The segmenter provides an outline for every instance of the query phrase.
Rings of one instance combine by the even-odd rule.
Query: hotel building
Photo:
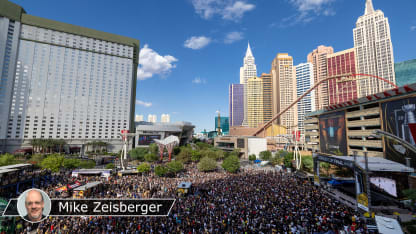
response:
[[[358,97],[358,90],[357,81],[351,75],[356,73],[356,65],[355,48],[342,51],[332,54],[328,55],[327,59],[328,69],[328,77],[335,78],[328,81],[329,101],[329,105],[333,105],[343,103],[349,101]]]
[[[1,76],[0,89],[0,150],[10,152],[33,139],[42,138],[65,139],[68,144],[81,144],[93,140],[103,140],[118,143],[120,130],[127,129],[134,131],[135,96],[139,49],[139,41],[134,39],[78,26],[47,19],[27,14],[23,8],[6,0],[0,0],[0,72]],[[109,150],[118,150],[119,145],[113,149],[110,145]]]
[[[374,10],[373,5],[371,0],[366,0],[365,12],[364,15],[359,17],[356,23],[356,28],[353,29],[354,41],[354,46],[356,50],[358,73],[363,74],[367,74],[383,78],[395,84],[396,82],[394,66],[393,46],[392,45],[388,18],[384,17],[384,13],[380,10]],[[367,96],[373,94],[384,91],[384,90],[393,88],[393,86],[381,80],[364,76],[359,78],[359,97]]]

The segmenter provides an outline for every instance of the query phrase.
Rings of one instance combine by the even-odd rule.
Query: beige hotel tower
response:
[[[296,75],[295,68],[293,65],[293,58],[286,53],[279,53],[273,61],[271,71],[272,79],[273,95],[272,99],[273,105],[273,117],[277,114],[282,111],[295,101],[297,96],[296,91]],[[277,119],[277,123],[291,130],[291,128],[297,125],[298,118],[297,113],[297,105],[295,105]]]
[[[247,80],[247,119],[249,127],[253,128],[264,122],[263,113],[263,83],[262,79],[257,77],[254,77]]]
[[[322,80],[326,79],[328,74],[327,63],[327,55],[334,54],[334,48],[321,45],[312,52],[308,54],[307,59],[308,62],[312,63],[313,69],[314,84],[316,84]],[[317,87],[315,94],[315,106],[318,111],[329,105],[328,96],[329,98],[328,82],[325,82]]]

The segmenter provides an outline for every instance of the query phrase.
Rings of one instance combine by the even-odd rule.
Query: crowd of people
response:
[[[243,170],[236,174],[221,172],[202,173],[198,171],[194,165],[190,165],[185,172],[175,178],[158,177],[151,173],[147,175],[131,175],[120,177],[112,176],[108,179],[96,177],[83,177],[76,180],[84,182],[101,180],[103,184],[100,190],[89,196],[97,198],[176,198],[176,203],[167,217],[49,217],[36,227],[37,233],[147,233],[348,233],[352,231],[359,233],[366,233],[364,222],[359,219],[355,211],[328,196],[319,189],[309,182],[296,177],[292,174],[250,169]],[[58,186],[72,182],[76,179],[57,173],[55,182],[43,188],[52,198],[57,196],[54,189]],[[187,196],[177,196],[177,185],[182,181],[188,181],[192,183],[192,192]],[[24,233],[35,228],[27,223],[23,223],[19,231]]]

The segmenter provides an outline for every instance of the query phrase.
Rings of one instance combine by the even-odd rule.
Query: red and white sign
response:
[[[129,130],[125,129],[123,130],[121,130],[122,137],[123,141],[127,138],[127,134],[129,133]]]
[[[408,125],[412,134],[414,140],[415,138],[416,140],[416,123],[409,123]]]

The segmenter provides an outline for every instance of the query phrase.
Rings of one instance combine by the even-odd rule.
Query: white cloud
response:
[[[296,9],[298,13],[287,18],[283,19],[281,26],[290,26],[294,25],[298,23],[307,23],[313,20],[317,16],[321,15],[328,16],[332,16],[337,13],[332,9],[330,5],[337,0],[288,0]]]
[[[172,63],[179,61],[176,58],[170,55],[161,55],[156,52],[150,48],[146,43],[140,51],[139,58],[139,65],[137,75],[138,80],[144,80],[153,77],[153,75],[165,75],[169,73],[172,69],[176,67],[176,65]]]
[[[233,31],[235,32],[231,32],[227,34],[224,40],[224,43],[229,44],[230,44],[236,41],[242,40],[244,37],[243,38],[243,33],[241,32]]]
[[[203,36],[198,36],[200,37],[193,36],[185,41],[184,46],[188,48],[190,48],[196,50],[201,49],[206,46],[211,42],[211,39],[207,37]]]
[[[298,10],[299,11],[304,12],[309,11],[313,11],[318,12],[322,10],[323,6],[336,0],[290,0],[290,1]]]
[[[201,77],[196,77],[193,81],[192,79],[192,83],[197,84],[206,84],[206,80],[204,79],[199,78]]]
[[[136,101],[136,105],[140,105],[146,107],[151,107],[152,105],[152,103],[151,102],[147,102],[140,100],[137,99]]]
[[[410,27],[411,32],[412,31],[416,31],[416,25],[414,25]]]
[[[192,3],[195,9],[196,13],[200,15],[203,19],[209,19],[216,15],[220,15],[224,19],[234,21],[238,21],[242,18],[245,13],[254,9],[256,5],[247,3],[245,1],[233,0],[192,0]]]
[[[255,7],[255,5],[246,3],[241,1],[237,1],[232,5],[227,6],[224,10],[222,15],[223,19],[238,21],[239,20],[243,17],[244,13],[253,10]]]

